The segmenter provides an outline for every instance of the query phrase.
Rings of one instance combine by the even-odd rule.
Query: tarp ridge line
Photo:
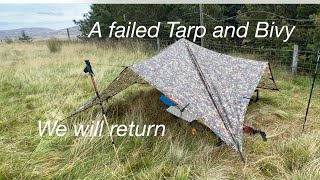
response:
[[[232,124],[227,115],[228,114],[226,109],[222,106],[221,108],[225,116],[227,117],[228,123],[231,127],[232,128],[233,128]],[[226,99],[227,104],[225,104],[230,108],[231,112],[232,113],[236,114],[236,115],[238,119],[240,119],[239,115],[236,110],[236,113],[233,111],[235,111],[230,105],[229,107],[229,103],[231,102]],[[223,103],[220,97],[221,94],[218,92],[216,88],[214,88],[214,91],[217,95],[218,100],[220,104],[224,104]],[[194,54],[193,54],[191,49],[188,45],[188,51],[190,51],[189,54],[191,51],[191,57],[192,55],[195,60],[196,60],[196,58]],[[196,61],[195,61],[198,65],[198,66],[201,71],[202,76],[205,77],[202,71],[198,62]],[[212,90],[211,89],[211,88],[208,84],[208,89]],[[213,71],[215,71],[214,68]],[[209,83],[207,82],[206,82],[207,84]],[[220,55],[222,55],[221,53]]]
[[[228,107],[230,111],[230,113],[233,113],[231,114],[236,115],[237,119],[240,119],[240,115],[241,109],[239,108],[238,110],[235,106],[235,108],[232,108],[232,106],[228,105],[232,103],[227,99],[225,99],[226,103],[226,104]],[[220,99],[221,94],[215,89],[214,90],[215,92],[218,96],[217,97],[220,103],[223,104],[221,98]],[[222,106],[223,113],[226,114],[227,114],[227,110],[223,107]],[[224,55],[222,53],[218,53],[219,57],[220,56]],[[229,122],[230,126],[233,127],[231,123],[230,124],[230,120]],[[216,73],[215,69],[212,69],[212,71],[214,71]],[[210,89],[211,89],[210,85],[209,88]]]
[[[229,134],[234,142],[237,148],[238,152],[240,155],[241,161],[245,162],[242,152],[241,152],[239,143],[235,138],[233,134],[225,122],[223,117],[214,99],[211,90],[210,92],[210,87],[204,76],[200,66],[199,65],[187,42],[185,42],[185,44],[191,57],[192,61],[196,67],[196,68],[201,79],[205,87],[209,94],[209,96],[219,115],[223,123],[223,124],[227,130]],[[229,120],[228,121],[229,125],[231,124]]]

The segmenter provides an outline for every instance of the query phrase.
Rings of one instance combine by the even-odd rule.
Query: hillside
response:
[[[39,28],[36,27],[32,28],[24,28],[8,30],[0,30],[0,40],[11,39],[17,39],[21,36],[21,32],[24,31],[27,35],[32,37],[34,41],[41,40],[43,40],[53,38],[62,39],[66,39],[68,38],[67,33],[67,28],[64,29],[56,30],[51,29],[47,28]],[[70,37],[75,40],[80,33],[78,26],[76,26],[68,28],[69,29]]]
[[[137,124],[165,124],[167,129],[164,136],[138,137],[115,137],[114,141],[118,151],[120,162],[118,162],[110,140],[108,136],[88,138],[75,137],[70,133],[63,137],[51,136],[39,137],[38,126],[38,120],[56,119],[63,120],[69,113],[95,95],[89,76],[83,73],[84,59],[90,59],[94,68],[99,89],[104,89],[124,68],[109,65],[129,65],[152,56],[158,53],[145,44],[128,42],[113,44],[106,44],[87,42],[64,43],[61,52],[51,54],[43,41],[33,43],[23,43],[1,44],[0,53],[2,60],[0,71],[0,110],[0,179],[148,179],[300,179],[320,179],[320,125],[319,121],[320,95],[320,81],[317,81],[307,126],[305,133],[301,134],[301,129],[311,84],[311,78],[305,76],[291,77],[289,73],[280,68],[273,69],[276,82],[281,92],[260,90],[260,100],[256,103],[250,103],[246,119],[246,124],[252,125],[265,131],[268,136],[268,142],[263,142],[259,136],[244,136],[244,149],[246,162],[245,166],[240,160],[238,154],[226,145],[217,146],[215,136],[210,132],[200,132],[195,135],[191,134],[190,126],[186,123],[174,118],[164,111],[165,106],[158,101],[160,93],[149,85],[134,85],[104,104],[108,107],[108,121],[112,124],[128,124],[133,121]],[[89,123],[96,118],[99,107],[89,110],[73,118],[60,122],[69,126],[81,123]]]

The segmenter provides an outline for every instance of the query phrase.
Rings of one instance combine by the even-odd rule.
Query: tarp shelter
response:
[[[165,95],[177,103],[177,107],[192,114],[195,117],[202,120],[206,125],[228,145],[238,152],[242,156],[242,135],[243,137],[242,127],[248,104],[256,88],[277,89],[268,62],[250,60],[231,56],[212,51],[197,45],[185,39],[180,39],[155,56],[149,59],[125,68],[119,75],[106,89],[102,91],[100,100],[96,97],[92,99],[72,114],[75,114],[95,105],[110,98],[135,83],[149,83]]]

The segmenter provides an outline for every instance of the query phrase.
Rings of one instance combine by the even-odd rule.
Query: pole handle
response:
[[[90,73],[88,74],[92,76],[93,74],[94,76],[94,72],[93,71],[89,60],[85,60],[86,66],[84,70],[82,70],[86,73]]]

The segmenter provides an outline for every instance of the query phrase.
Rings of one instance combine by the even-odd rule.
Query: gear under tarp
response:
[[[131,85],[135,83],[148,83],[176,102],[178,107],[187,111],[204,122],[207,126],[225,142],[242,155],[242,127],[249,102],[256,88],[277,89],[272,76],[270,68],[267,62],[250,60],[218,53],[204,48],[184,39],[183,38],[171,45],[159,54],[145,61],[133,65],[125,69],[116,80],[111,83],[108,88],[101,92],[101,99],[94,98],[74,112],[73,115],[113,96]]]

